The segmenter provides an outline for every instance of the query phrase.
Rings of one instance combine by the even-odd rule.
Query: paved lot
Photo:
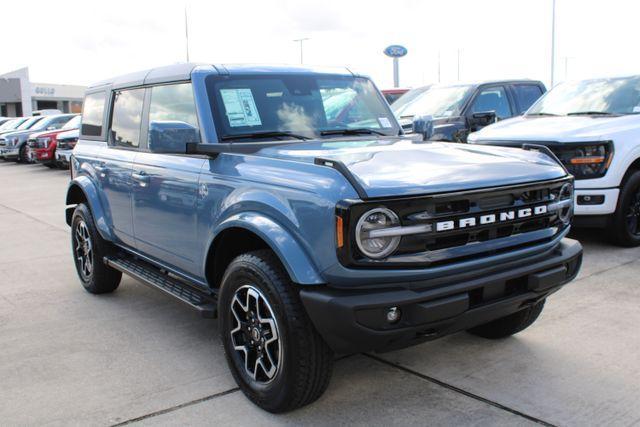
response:
[[[533,327],[513,338],[496,342],[461,334],[406,350],[378,355],[355,355],[338,360],[330,388],[317,403],[290,414],[275,416],[261,411],[247,401],[237,389],[228,371],[217,338],[217,322],[203,319],[183,305],[126,277],[115,294],[96,297],[85,292],[78,282],[70,256],[68,228],[64,222],[63,209],[68,172],[51,170],[37,165],[18,165],[0,161],[0,423],[4,425],[108,425],[131,422],[152,425],[271,424],[444,425],[527,425],[541,423],[560,425],[640,425],[640,249],[621,249],[607,245],[600,232],[576,234],[585,246],[585,261],[579,278],[549,301],[540,320]]]

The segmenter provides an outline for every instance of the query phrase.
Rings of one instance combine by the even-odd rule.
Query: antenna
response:
[[[186,51],[186,62],[189,62],[189,40],[188,25],[187,6],[185,5],[184,11],[185,27],[185,31]]]

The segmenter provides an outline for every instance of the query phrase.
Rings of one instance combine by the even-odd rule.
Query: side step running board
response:
[[[113,268],[136,279],[146,285],[160,290],[170,295],[187,304],[200,312],[203,317],[208,318],[215,318],[217,315],[217,306],[215,297],[210,295],[166,274],[159,269],[144,261],[126,255],[124,256],[112,256],[104,257],[104,263]]]

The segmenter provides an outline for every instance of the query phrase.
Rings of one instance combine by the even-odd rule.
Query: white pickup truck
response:
[[[501,121],[468,136],[468,143],[510,146],[520,146],[524,144],[537,144],[546,146],[556,155],[575,178],[575,226],[606,227],[615,243],[625,246],[640,246],[640,76],[627,77],[605,78],[563,83],[556,86],[539,100],[522,116]]]

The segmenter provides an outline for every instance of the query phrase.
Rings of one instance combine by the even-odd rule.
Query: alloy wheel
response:
[[[259,383],[266,384],[274,380],[279,369],[282,355],[281,341],[275,316],[271,306],[262,292],[252,285],[246,285],[237,289],[232,300],[230,309],[233,327],[230,333],[232,345],[237,355],[244,365],[245,372],[250,378]]]
[[[88,280],[90,278],[93,271],[93,249],[90,234],[85,222],[81,219],[76,226],[74,234],[74,239],[75,243],[74,248],[75,255],[78,262],[80,272],[84,280]]]

